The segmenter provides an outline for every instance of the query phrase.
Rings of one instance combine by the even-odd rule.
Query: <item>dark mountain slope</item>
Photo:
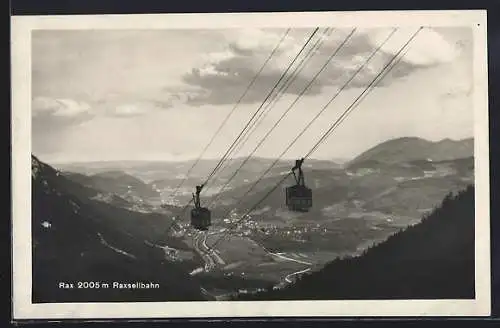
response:
[[[141,213],[129,210],[134,205],[129,201],[115,194],[105,199],[96,196],[102,195],[101,191],[79,183],[76,181],[86,181],[90,177],[76,173],[58,173],[54,176],[49,174],[46,179],[57,192],[69,194],[78,199],[80,203],[84,204],[98,214],[102,224],[106,224],[113,228],[119,227],[123,231],[149,241],[160,243],[167,243],[173,247],[185,248],[187,246],[179,242],[176,238],[171,238],[164,233],[172,225],[171,214],[178,209],[172,206],[163,209],[162,213],[155,212],[147,213]],[[45,168],[45,173],[53,168],[40,162],[41,166]]]
[[[162,301],[185,300],[203,300],[199,285],[189,276],[181,265],[166,261],[164,252],[160,248],[148,246],[144,241],[125,232],[119,226],[113,227],[110,220],[92,206],[92,201],[82,202],[85,188],[76,191],[78,198],[66,189],[75,185],[60,175],[54,169],[32,157],[32,185],[33,299],[34,303],[59,302]],[[160,286],[156,289],[116,289],[111,287],[113,282],[124,283],[154,283]],[[110,283],[110,288],[86,289],[78,289],[77,282],[89,282]],[[58,288],[60,282],[73,283],[75,288],[71,289]]]
[[[243,299],[273,300],[278,299],[450,299],[473,298],[475,294],[474,251],[474,216],[474,188],[470,186],[455,196],[448,195],[440,206],[418,224],[389,237],[386,241],[366,250],[362,256],[335,260],[317,272],[305,275],[294,284],[281,290],[265,292],[257,295],[241,297]]]

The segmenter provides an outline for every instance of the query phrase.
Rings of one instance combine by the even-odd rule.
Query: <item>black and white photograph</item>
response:
[[[486,33],[486,13],[481,11],[148,15],[14,17],[12,21],[14,315],[23,318],[83,318],[130,317],[139,318],[271,316],[488,315],[490,310],[489,201]]]

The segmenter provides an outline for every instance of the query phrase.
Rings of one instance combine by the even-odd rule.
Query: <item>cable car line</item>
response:
[[[308,158],[327,138],[334,131],[353,109],[357,108],[361,101],[376,85],[386,76],[389,71],[393,69],[396,65],[403,57],[402,57],[393,65],[397,58],[424,27],[420,27],[399,50],[377,75],[358,97],[350,105],[328,130],[323,135],[306,155],[303,159]],[[223,236],[217,239],[210,247],[212,250],[227,234],[231,230],[241,222],[248,217],[249,214],[254,210],[273,192],[293,173],[291,171],[283,176],[277,184],[268,192],[253,206],[235,223],[233,224],[231,228],[226,230]]]
[[[423,28],[421,26],[400,49],[379,73],[365,89],[336,121],[325,133],[308,153],[304,158],[304,159],[310,156],[329,135],[334,131],[353,109],[357,108],[361,101],[363,99],[372,91],[374,86],[380,82],[402,59],[404,55],[397,59],[397,58]],[[282,178],[273,189],[269,192],[255,205],[249,210],[233,225],[232,229],[242,221],[274,191],[285,179],[293,173],[290,172]],[[215,244],[210,247],[214,247],[216,243]]]
[[[255,120],[250,132],[244,141],[238,145],[238,148],[235,153],[236,154],[242,149],[243,144],[247,142],[252,133],[254,133],[263,120],[276,104],[279,99],[284,95],[284,91],[292,84],[307,65],[307,62],[316,54],[312,52],[319,50],[324,40],[323,37],[331,35],[332,29],[326,28],[322,35],[309,50],[295,69],[285,82],[282,90],[275,94],[274,98],[266,107],[266,111],[261,112],[260,116]],[[233,179],[237,173],[253,154],[257,150],[255,149],[240,165],[233,173],[233,174],[221,187],[217,193],[215,199],[212,200],[210,207],[213,207],[218,200],[224,190]],[[226,165],[221,171],[222,171],[230,165]],[[286,113],[279,119],[281,120]],[[290,109],[290,106],[287,111],[287,113]],[[277,126],[275,125],[272,129],[273,129]],[[234,157],[231,161],[235,159]]]
[[[254,118],[262,108],[279,84],[307,46],[319,29],[319,26],[313,30],[310,36],[301,48],[280,78],[276,83],[257,110],[250,119],[249,121],[237,137],[205,181],[200,185],[196,185],[196,193],[192,195],[195,206],[191,211],[191,226],[199,230],[207,230],[211,223],[211,211],[206,207],[201,207],[200,194],[202,190],[221,166],[226,159],[228,154],[240,138],[242,134],[247,128]],[[190,202],[181,210],[182,214],[189,204]]]
[[[319,29],[320,28],[315,28],[309,37],[295,57],[284,72],[271,90],[256,111],[252,116],[243,129],[233,142],[229,148],[216,166],[210,174],[203,184],[204,186],[210,180],[226,159],[228,155],[232,148],[233,148],[244,132],[248,127],[252,121],[262,108],[279,84],[281,82],[300,55],[302,53]]]
[[[229,148],[215,167],[201,186],[205,186],[208,182],[214,175],[221,165],[225,160],[229,153],[241,136],[242,134],[247,128],[257,114],[284,77],[288,71],[293,65],[300,55],[317,32],[320,28],[315,28],[300,50],[296,55],[280,78],[275,84],[273,88],[266,97],[255,113],[252,116],[243,129],[233,142],[233,143]],[[193,201],[192,198],[180,211],[181,215]]]
[[[320,74],[321,74],[331,61],[338,53],[348,41],[356,31],[355,27],[347,36],[344,40],[336,49],[330,56],[321,68],[316,73],[307,85],[303,89],[295,99],[289,106],[286,110],[275,123],[259,142],[255,148],[251,152],[240,165],[238,169],[233,174],[229,181],[233,179],[237,173],[247,162],[279,124],[293,107],[302,97],[305,93],[315,81]]]
[[[357,75],[368,63],[374,56],[388,41],[392,36],[398,29],[396,27],[388,36],[378,47],[365,61],[362,65],[360,65],[353,75],[344,84],[322,109],[317,113],[294,139],[263,174],[262,174],[254,185],[258,184],[261,180],[277,163],[282,157],[309,128],[319,117],[338,96],[349,84]],[[399,57],[399,58],[393,65],[397,65],[402,59],[408,50],[408,48],[403,55]],[[251,188],[240,198],[243,199],[253,189]],[[224,219],[228,216],[231,210],[224,215]],[[385,75],[390,71],[386,71],[381,78],[385,77]],[[285,179],[293,173],[291,172],[285,177]],[[235,207],[239,205],[241,201],[235,205]],[[367,96],[367,92],[363,97],[363,98]],[[186,204],[185,208],[188,206]]]
[[[238,145],[234,148],[230,155],[237,154],[241,151],[243,145],[247,142],[250,137],[256,130],[270,111],[269,107],[272,109],[278,100],[282,98],[285,90],[295,81],[298,76],[306,66],[305,61],[309,61],[314,55],[313,52],[318,50],[321,46],[324,40],[323,37],[331,35],[333,29],[326,28],[321,36],[317,39],[315,43],[308,51],[304,56],[300,62],[295,68],[293,72],[289,75],[287,79],[282,86],[281,90],[275,93],[274,98],[267,104],[265,108],[253,122],[248,130],[244,134],[241,140]],[[228,162],[224,166],[219,172],[221,172],[226,169],[229,165],[235,159],[233,155],[233,158]],[[218,191],[217,196],[227,185],[231,179]]]
[[[377,76],[373,80],[371,84],[374,86],[380,82],[404,57],[406,55],[410,48],[409,44],[424,27],[420,27],[412,36],[402,47],[387,64]],[[308,156],[318,148],[321,142],[325,140],[330,136],[334,129],[340,125],[346,118],[348,114],[358,106],[374,89],[370,87],[357,97],[350,107],[337,120],[328,131],[324,134],[325,138],[321,138],[313,148],[310,152]],[[270,237],[264,238],[261,242],[266,240]]]
[[[263,70],[274,55],[290,32],[291,28],[288,28],[270,54],[266,59],[259,70],[253,78],[249,84],[232,109],[222,122],[213,136],[209,142],[202,151],[201,153],[189,169],[185,177],[176,187],[172,193],[169,198],[172,198],[182,186],[187,179],[189,175],[197,164],[198,164],[202,157],[206,152],[222,129],[228,120],[232,115],[235,111],[238,106],[246,95],[262,72]]]
[[[372,53],[365,61],[354,73],[344,84],[322,109],[317,113],[294,139],[290,143],[285,149],[264,172],[260,176],[247,192],[243,195],[234,207],[237,207],[242,201],[255,187],[264,177],[279,161],[283,156],[298,140],[309,128],[319,117],[338,96],[350,83],[357,75],[369,62],[380,50],[388,41],[394,34],[398,30],[395,28],[381,44]],[[224,218],[227,218],[231,210],[224,215]]]
[[[387,73],[383,72],[388,68],[390,69],[386,72],[389,72],[395,65],[389,68],[391,64],[396,61],[397,58],[411,42],[424,27],[420,27],[400,49],[386,65],[383,69],[371,82],[368,86],[355,100],[336,122],[333,126],[330,127],[324,135],[320,138],[315,146],[305,157],[306,158],[310,156],[331,134],[334,130],[345,118],[353,109],[357,107],[363,98],[371,92],[371,87],[379,83],[381,79],[379,77],[384,77]],[[401,60],[399,58],[398,62]]]
[[[285,39],[289,34],[292,28],[288,28],[268,57],[266,59],[257,73],[253,78],[242,95],[240,97],[235,105],[230,112],[223,121],[216,132],[212,137],[208,144],[205,147],[202,152],[190,168],[187,173],[185,178],[178,184],[169,198],[172,198],[177,192],[187,179],[189,175],[213,142],[218,134],[222,129],[225,124],[234,112],[255,82],[267,64],[275,54]],[[189,205],[194,201],[192,197],[185,206],[178,212],[181,217]],[[170,231],[170,230],[176,222],[175,221],[167,228],[166,232]]]

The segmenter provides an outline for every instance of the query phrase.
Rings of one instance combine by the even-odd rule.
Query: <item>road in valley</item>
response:
[[[216,268],[226,264],[216,249],[211,249],[207,243],[207,239],[209,235],[216,234],[216,232],[202,232],[198,231],[193,234],[193,248],[201,257],[205,263],[204,267],[201,267],[193,271],[192,274],[202,273],[203,271],[208,272]],[[277,257],[283,260],[299,263],[306,266],[297,271],[290,273],[283,277],[279,286],[283,286],[292,283],[295,277],[310,271],[313,264],[309,262],[286,256],[284,253],[275,253],[267,251],[271,256]],[[221,295],[216,299],[224,299],[226,295]],[[206,295],[214,296],[212,295],[205,291]]]
[[[271,255],[282,258],[283,259],[295,262],[306,265],[312,265],[312,263],[307,262],[299,260],[282,255],[282,253],[277,253],[267,252]]]
[[[219,265],[224,265],[226,264],[219,254],[217,249],[213,248],[212,250],[206,243],[207,241],[207,237],[211,234],[216,234],[214,233],[206,233],[208,232],[204,233],[204,236],[202,244],[203,250],[207,254],[213,257],[211,259]]]
[[[285,276],[284,278],[284,282],[287,283],[291,283],[293,282],[292,278],[297,275],[299,275],[307,272],[311,270],[310,266],[312,266],[312,263],[307,262],[292,258],[285,256],[281,253],[276,253],[268,252],[269,254],[280,258],[283,259],[295,262],[302,264],[309,266],[308,267],[292,273]]]
[[[292,277],[296,275],[301,275],[299,274],[305,273],[311,270],[311,268],[307,268],[302,270],[301,270],[290,274],[286,276],[284,280],[288,283],[292,283],[293,282]]]
[[[218,300],[218,296],[216,296],[207,291],[205,288],[201,287],[200,288],[201,292],[203,296],[207,298],[207,300]]]
[[[193,237],[193,246],[196,252],[201,256],[205,263],[204,271],[209,271],[217,267],[217,265],[225,265],[224,260],[220,256],[215,249],[212,249],[206,244],[208,235],[214,233],[202,232],[196,232]]]

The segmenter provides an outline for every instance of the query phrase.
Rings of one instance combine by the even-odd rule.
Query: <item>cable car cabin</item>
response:
[[[196,229],[199,230],[206,231],[211,224],[211,212],[206,208],[203,207],[199,208],[193,208],[191,211],[191,226]]]
[[[302,160],[297,160],[295,165],[292,169],[292,174],[293,172],[295,178],[296,184],[292,186],[286,188],[286,205],[289,210],[299,212],[307,212],[312,206],[312,190],[305,185],[305,181],[303,172],[301,167],[304,159],[300,159]],[[298,169],[298,174],[295,173]]]
[[[286,204],[289,210],[293,211],[302,212],[307,212],[312,206],[312,190],[304,186],[299,185],[295,185],[286,188]]]
[[[211,224],[211,212],[206,207],[201,207],[200,198],[200,193],[203,187],[203,185],[199,186],[196,186],[196,192],[193,196],[193,200],[196,207],[191,210],[191,226],[198,230],[208,230],[208,228]]]

